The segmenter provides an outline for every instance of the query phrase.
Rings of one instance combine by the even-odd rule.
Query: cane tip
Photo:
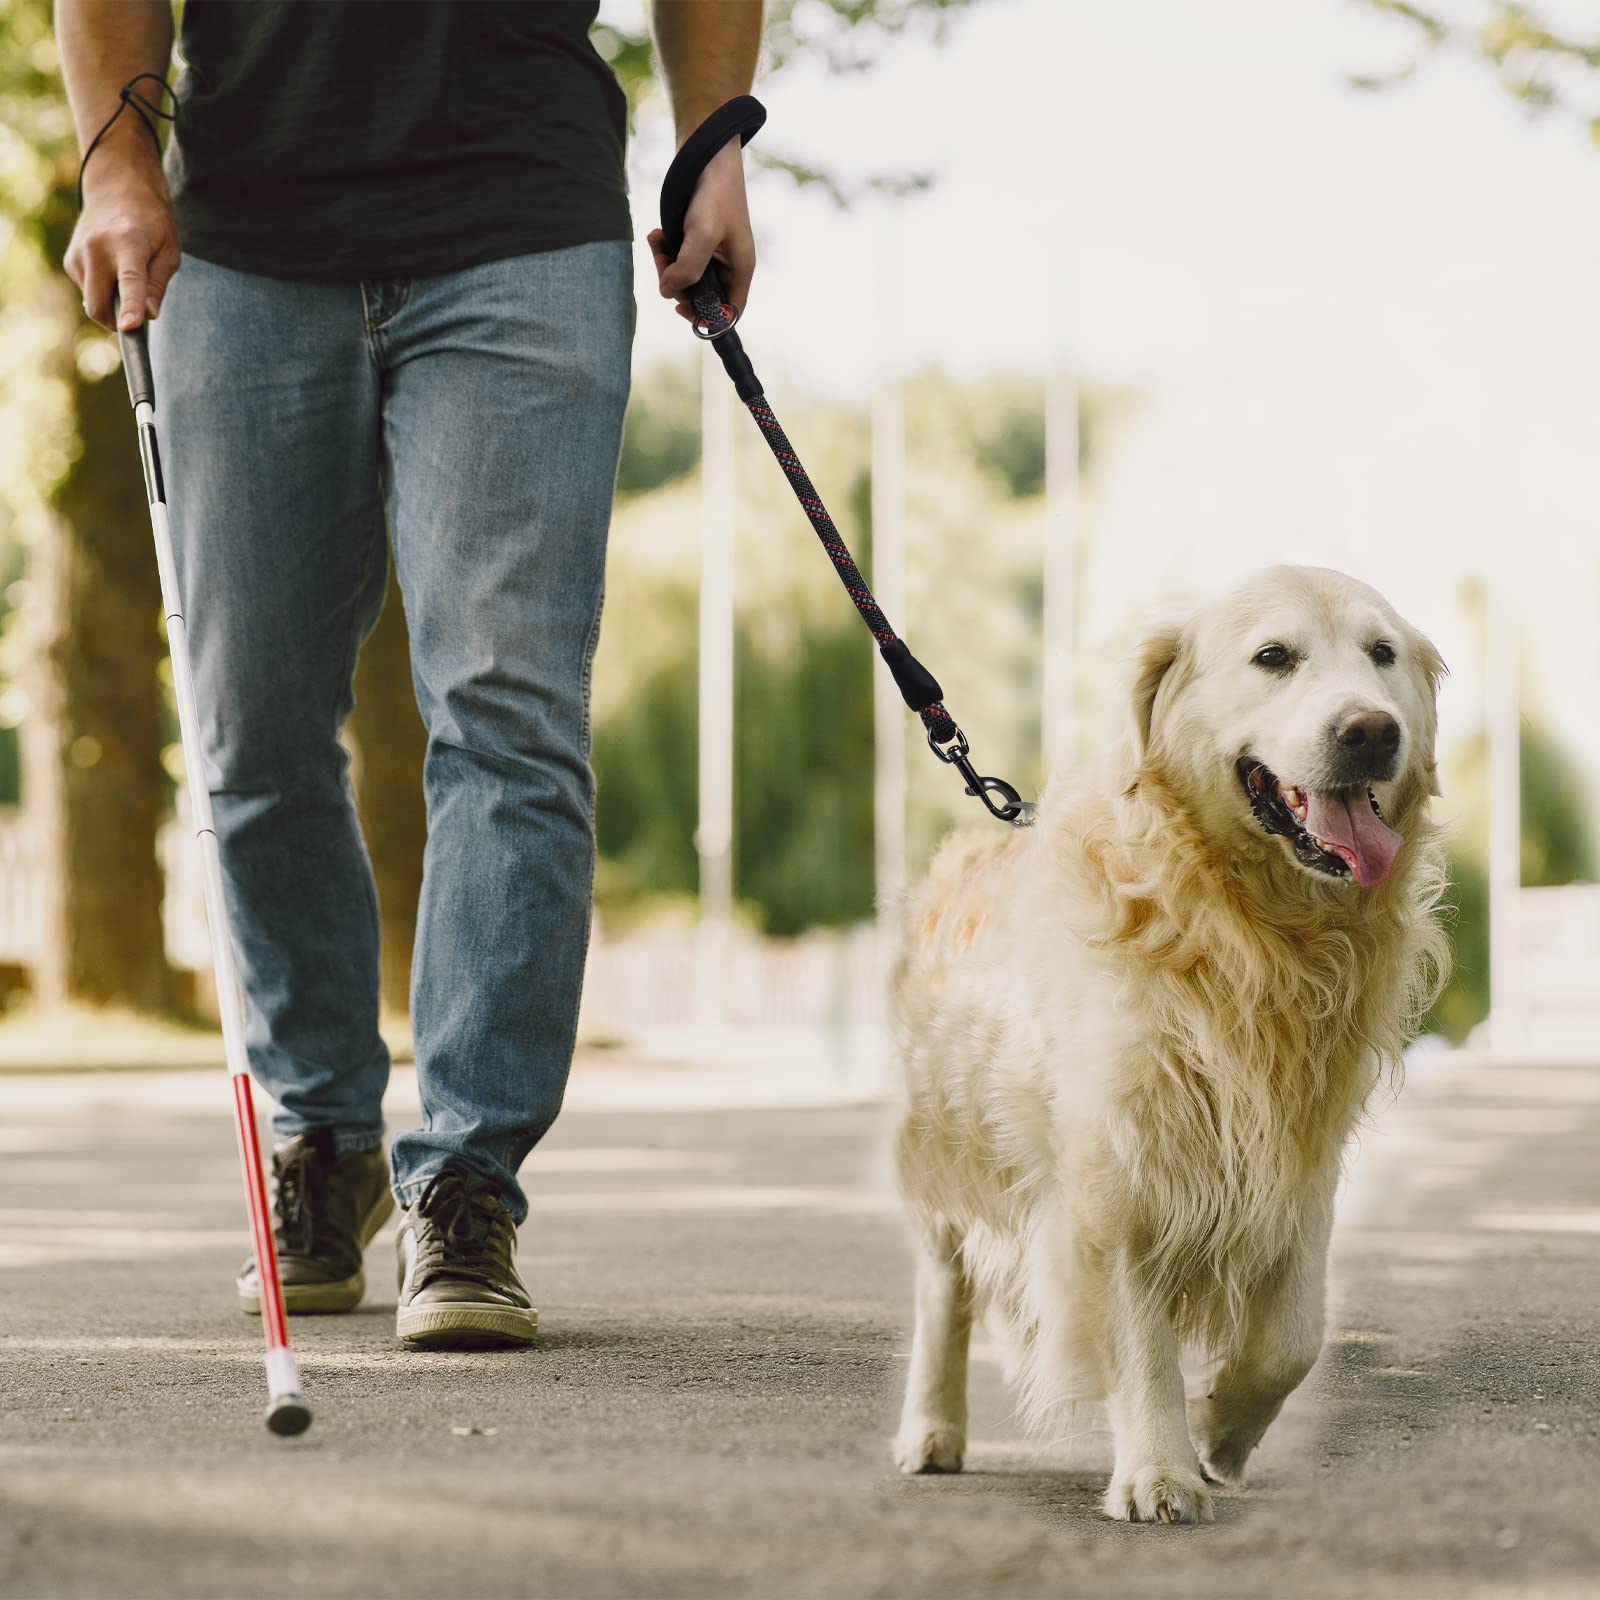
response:
[[[312,1418],[310,1409],[299,1395],[290,1394],[277,1397],[270,1403],[266,1413],[266,1425],[271,1432],[282,1437],[293,1437],[305,1432],[310,1425]]]

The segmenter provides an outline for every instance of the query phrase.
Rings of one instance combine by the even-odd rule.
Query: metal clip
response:
[[[933,752],[942,762],[954,766],[966,782],[966,793],[980,799],[992,816],[1016,827],[1032,826],[1036,817],[1036,805],[1023,800],[1016,788],[1001,778],[980,775],[970,761],[970,746],[962,730],[957,726],[954,737],[947,747],[939,745],[929,733],[928,742]],[[1004,804],[997,804],[990,798],[991,792],[1003,796]]]
[[[733,330],[740,318],[740,312],[717,295],[696,295],[690,290],[691,308],[695,313],[691,326],[695,336],[705,342],[714,342]],[[711,309],[714,305],[716,309],[714,316]]]

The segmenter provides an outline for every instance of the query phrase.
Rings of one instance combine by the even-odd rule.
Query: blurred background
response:
[[[768,0],[764,133],[748,154],[761,265],[743,335],[774,405],[890,616],[942,680],[982,769],[1035,794],[1049,769],[1091,760],[1117,730],[1122,662],[1145,614],[1276,560],[1334,565],[1373,583],[1436,642],[1451,667],[1440,709],[1458,972],[1431,1020],[1431,1043],[1527,1057],[1582,1050],[1600,1017],[1594,702],[1600,683],[1600,386],[1600,40],[1592,5],[1451,0]],[[925,749],[772,460],[721,372],[660,300],[641,244],[638,335],[593,708],[600,862],[582,1033],[585,1069],[694,1061],[824,1094],[872,1093],[885,1082],[884,984],[895,891],[974,805]],[[77,162],[44,0],[0,0],[0,1067],[196,1064],[221,1060],[142,485],[115,342],[86,324],[59,263],[70,233]],[[397,594],[362,660],[348,742],[384,913],[387,1029],[400,1056],[422,843],[421,752]],[[673,139],[638,0],[604,0],[596,40],[629,90],[635,229],[646,232]]]

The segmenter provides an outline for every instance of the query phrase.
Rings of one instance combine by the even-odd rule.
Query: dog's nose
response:
[[[1357,783],[1367,779],[1386,780],[1393,776],[1401,737],[1401,729],[1395,717],[1383,711],[1366,709],[1346,713],[1332,726],[1331,733],[1336,753],[1331,774],[1343,783]]]
[[[1347,715],[1336,725],[1335,736],[1340,744],[1352,750],[1366,750],[1372,753],[1390,753],[1397,749],[1400,738],[1399,724],[1394,717],[1382,711],[1361,711]]]

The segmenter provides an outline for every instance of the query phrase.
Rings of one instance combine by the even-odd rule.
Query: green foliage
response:
[[[763,44],[763,66],[769,72],[801,59],[820,60],[831,74],[868,71],[882,55],[888,41],[918,29],[942,43],[956,15],[970,6],[975,0],[829,0],[822,6],[811,0],[767,0]]]
[[[75,136],[62,91],[49,4],[44,0],[0,0],[0,163],[0,217],[8,226],[0,235],[0,243],[27,243],[57,261],[70,237],[74,210]]]
[[[1467,855],[1450,854],[1450,886],[1445,905],[1446,923],[1452,938],[1454,964],[1450,983],[1423,1023],[1424,1031],[1440,1033],[1457,1045],[1463,1042],[1473,1027],[1487,1016],[1489,1007],[1489,936],[1487,876],[1482,867]]]
[[[873,902],[872,686],[876,655],[788,489],[753,429],[735,431],[739,497],[736,524],[738,609],[735,670],[735,889],[748,919],[777,935],[865,918]],[[920,656],[938,673],[976,738],[984,765],[1033,790],[1039,782],[1039,565],[1042,553],[1043,392],[1038,382],[996,379],[963,384],[931,371],[906,383],[908,594],[902,625]],[[639,488],[618,506],[608,583],[607,622],[596,673],[594,763],[599,776],[600,904],[610,923],[657,913],[696,890],[697,755],[695,666],[699,500],[693,473],[668,475],[699,442],[692,369],[641,386],[624,476]],[[860,414],[785,409],[785,421],[864,571],[871,577],[871,493],[867,432]],[[910,751],[910,826],[914,867],[953,821],[973,820],[958,783],[926,755],[914,716],[899,722]],[[1100,416],[1102,396],[1084,395],[1085,418]]]
[[[14,691],[7,691],[0,699],[0,806],[12,807],[20,804],[22,782],[18,706],[13,701]],[[15,598],[26,589],[22,582],[22,553],[13,547],[0,554],[0,640],[15,636],[17,624]],[[0,645],[0,661],[13,652]]]
[[[979,0],[766,0],[759,74],[764,82],[799,62],[819,64],[832,74],[869,72],[894,41],[915,31],[942,43],[956,17]],[[752,145],[747,158],[751,167],[784,173],[797,186],[819,188],[843,208],[865,193],[900,195],[929,187],[933,179],[927,172],[872,174],[855,187],[847,186],[836,174],[784,153],[765,138]],[[596,26],[591,37],[626,91],[632,115],[660,90],[648,29],[627,30],[608,23]]]
[[[876,658],[869,638],[846,606],[837,625],[805,638],[796,660],[773,659],[762,650],[759,628],[741,627],[736,664],[737,739],[735,814],[749,823],[735,830],[735,878],[741,897],[758,905],[768,933],[792,936],[813,925],[841,925],[870,918],[873,902],[873,747],[871,675]]]
[[[765,0],[760,72],[764,79],[804,59],[819,62],[831,73],[870,71],[890,40],[917,29],[942,42],[955,16],[977,0],[820,0]],[[597,51],[607,60],[635,108],[655,85],[655,65],[648,30],[632,31],[603,22],[592,33]]]
[[[627,915],[654,897],[694,894],[697,886],[697,863],[693,842],[698,803],[696,754],[697,684],[695,664],[696,614],[694,592],[676,584],[656,596],[656,625],[678,639],[677,653],[632,684],[619,710],[595,724],[591,757],[597,780],[596,827],[601,863],[595,898],[603,916]]]
[[[1560,107],[1573,110],[1584,120],[1591,138],[1600,144],[1600,115],[1595,115],[1595,74],[1600,71],[1600,32],[1582,33],[1548,22],[1540,10],[1513,0],[1443,0],[1438,4],[1420,5],[1408,0],[1356,0],[1360,4],[1392,16],[1410,28],[1416,52],[1399,68],[1384,72],[1351,75],[1351,84],[1362,89],[1385,89],[1414,77],[1428,58],[1445,49],[1457,49],[1478,57],[1495,71],[1503,88],[1533,113]]]
[[[870,916],[872,904],[871,643],[850,616],[838,625],[804,639],[797,653],[776,658],[765,646],[759,622],[745,619],[737,627],[735,654],[735,878],[740,899],[753,920],[773,934],[793,935],[810,926],[849,923]],[[603,865],[597,881],[597,905],[614,922],[697,889],[698,867],[693,841],[697,812],[697,692],[692,595],[679,591],[672,606],[685,644],[677,660],[656,669],[636,687],[623,709],[596,727],[592,757],[597,776],[597,834]]]
[[[1045,415],[1041,396],[1020,397],[1013,392],[1004,400],[975,408],[973,419],[979,463],[997,476],[1012,497],[1021,499],[1042,493],[1045,485],[1046,455]]]
[[[1593,881],[1599,877],[1586,779],[1571,756],[1544,727],[1524,720],[1520,741],[1520,775],[1522,806],[1521,880],[1529,888]]]
[[[634,385],[625,421],[617,484],[619,494],[635,494],[653,490],[684,476],[697,466],[700,452],[699,387],[693,363],[661,363]]]
[[[82,450],[74,421],[77,389],[105,369],[105,336],[77,333],[77,296],[59,272],[74,216],[75,138],[61,88],[50,6],[43,0],[0,0],[0,804],[18,804],[21,787],[18,723],[26,713],[27,698],[19,682],[28,645],[20,607],[27,546],[54,533],[51,506]]]
[[[999,478],[1013,498],[1025,499],[1044,492],[1046,464],[1046,421],[1043,395],[1034,387],[1019,387],[1013,380],[997,379],[973,385],[967,422],[975,440],[979,465]],[[1113,402],[1122,403],[1132,396],[1122,392],[1100,391],[1092,405],[1081,404],[1078,422],[1078,463],[1080,470],[1088,465],[1095,441],[1091,435]]]

